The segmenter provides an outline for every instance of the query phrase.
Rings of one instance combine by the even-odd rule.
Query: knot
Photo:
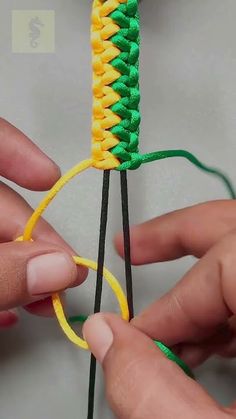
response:
[[[106,141],[107,142],[109,146],[112,141],[111,139],[107,139],[107,140],[99,142],[96,142],[92,144],[92,149],[93,167],[94,167],[101,170],[109,170],[114,169],[119,166],[120,163],[116,156],[114,155],[104,147]]]
[[[127,0],[127,5],[126,3],[127,8],[127,12],[130,17],[135,16],[137,14],[138,10],[138,0]]]
[[[121,2],[120,0],[111,0],[104,2],[100,7],[100,15],[101,17],[105,17],[112,13],[112,12],[118,8]]]
[[[137,169],[142,165],[143,161],[143,156],[139,153],[138,149],[138,145],[137,136],[133,133],[131,142],[129,143],[122,141],[112,149],[112,154],[122,161],[124,163],[121,163],[117,169],[118,170],[133,170]]]
[[[117,170],[121,171],[126,170],[135,170],[139,168],[142,164],[143,162],[143,158],[141,154],[137,153],[130,153],[130,160],[128,161],[124,161],[123,164],[122,162],[118,168],[117,166]]]

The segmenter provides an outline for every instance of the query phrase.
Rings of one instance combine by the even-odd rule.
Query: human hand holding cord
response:
[[[22,197],[3,182],[0,182],[0,329],[15,324],[19,317],[13,308],[23,306],[32,313],[43,315],[52,315],[53,311],[51,303],[51,298],[47,298],[51,293],[80,284],[86,278],[87,270],[81,266],[77,268],[71,257],[75,253],[55,231],[51,226],[42,219],[35,230],[34,237],[36,241],[32,243],[20,243],[13,241],[22,234],[26,223],[32,213],[32,209]],[[60,177],[60,168],[42,152],[20,131],[4,120],[0,118],[0,176],[10,180],[24,188],[36,191],[48,190]]]
[[[123,419],[156,418],[164,419],[186,417],[193,419],[207,418],[236,418],[236,404],[226,408],[215,402],[198,383],[186,376],[176,364],[168,360],[155,346],[151,339],[158,339],[170,347],[191,367],[197,366],[213,354],[228,357],[236,357],[236,266],[235,262],[236,246],[236,203],[232,201],[219,201],[199,205],[162,216],[132,229],[131,234],[132,262],[137,265],[175,259],[189,254],[200,258],[196,264],[173,289],[139,315],[129,325],[112,314],[98,314],[90,318],[84,325],[84,335],[92,351],[103,367],[106,385],[107,396],[116,417]],[[122,236],[118,235],[115,241],[119,253],[123,256]]]

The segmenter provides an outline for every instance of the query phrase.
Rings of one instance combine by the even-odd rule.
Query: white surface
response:
[[[141,69],[142,107],[143,116],[140,142],[143,151],[171,148],[187,148],[208,163],[219,166],[236,179],[235,157],[236,109],[236,28],[235,24],[236,0],[146,0],[141,3],[142,39]],[[0,114],[24,131],[40,145],[65,170],[89,155],[90,141],[91,78],[89,32],[91,1],[61,0],[1,0],[0,13],[1,36],[0,41]],[[21,324],[12,331],[1,333],[0,356],[0,417],[6,419],[79,419],[86,418],[88,371],[88,355],[69,344],[53,321],[39,319],[22,314]],[[223,186],[182,160],[172,160],[148,165],[130,175],[131,222],[139,222],[165,212],[204,200],[226,197]],[[47,219],[86,257],[96,258],[100,194],[102,175],[92,170],[71,183],[47,212]],[[11,10],[16,9],[33,9],[55,9],[56,27],[56,52],[52,54],[11,54]],[[171,287],[194,261],[190,257],[177,262],[134,269],[135,285],[135,306],[137,312]],[[214,396],[223,403],[232,402],[235,377],[235,364],[216,360],[199,369],[199,378]],[[118,277],[123,277],[123,266],[112,247],[112,236],[120,227],[121,219],[120,214],[118,174],[112,175],[112,187],[107,248],[107,264]],[[94,285],[93,274],[87,284],[68,298],[70,311],[89,313],[92,308]],[[97,393],[96,418],[111,418],[104,400],[102,379],[100,379]],[[114,302],[107,288],[104,293],[104,308],[114,310]],[[41,195],[21,191],[34,206],[39,200]]]

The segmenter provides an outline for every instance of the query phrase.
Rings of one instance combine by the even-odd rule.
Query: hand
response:
[[[75,253],[54,230],[43,219],[39,222],[34,234],[35,243],[18,243],[13,241],[23,233],[24,227],[32,212],[31,208],[22,197],[4,183],[0,182],[0,328],[9,326],[15,323],[18,317],[15,311],[10,309],[23,305],[27,305],[27,309],[31,312],[44,315],[52,314],[52,308],[48,296],[53,292],[63,290],[68,287],[78,285],[85,279],[87,270],[81,267],[77,268],[70,256]],[[60,169],[44,154],[21,132],[4,120],[0,118],[0,175],[29,190],[41,191],[49,189],[57,180],[60,176]]]
[[[201,258],[196,264],[172,290],[134,319],[130,325],[115,316],[108,314],[99,314],[90,318],[84,325],[84,335],[91,349],[103,367],[108,399],[116,416],[122,419],[185,418],[198,419],[202,418],[213,419],[236,418],[236,404],[228,408],[224,408],[211,398],[199,384],[185,375],[176,364],[166,359],[153,343],[151,337],[161,341],[170,347],[193,368],[214,353],[233,358],[236,354],[236,266],[235,262],[236,246],[236,201],[220,201],[200,205],[166,215],[133,228],[131,235],[132,260],[135,265],[175,259],[188,254]],[[123,256],[123,244],[120,234],[115,241],[119,253]]]

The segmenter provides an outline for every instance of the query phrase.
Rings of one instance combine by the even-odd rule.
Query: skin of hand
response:
[[[42,315],[52,315],[52,310],[50,294],[54,292],[78,285],[83,282],[87,274],[87,270],[74,264],[71,255],[76,254],[55,231],[52,227],[42,219],[38,224],[33,236],[35,241],[31,243],[26,242],[22,243],[13,241],[22,234],[26,223],[32,213],[32,209],[22,197],[3,182],[0,182],[0,329],[15,324],[19,318],[14,307],[23,306],[32,313]],[[0,119],[0,175],[24,188],[36,191],[46,191],[60,178],[60,168],[51,160],[21,132],[5,120]]]
[[[89,318],[84,326],[83,332],[92,352],[103,367],[107,397],[115,416],[121,419],[171,419],[184,417],[194,419],[224,419],[236,418],[236,403],[226,408],[221,406],[195,381],[187,377],[177,365],[167,359],[153,343],[153,338],[161,341],[170,347],[193,368],[214,354],[226,357],[236,357],[236,265],[235,261],[236,247],[236,201],[218,201],[198,205],[173,212],[132,228],[131,233],[131,248],[132,264],[137,265],[173,260],[186,255],[193,255],[199,259],[193,267],[177,284],[174,288],[139,315],[129,324],[112,314],[97,314]],[[122,258],[124,254],[122,235],[115,237],[115,245]]]

